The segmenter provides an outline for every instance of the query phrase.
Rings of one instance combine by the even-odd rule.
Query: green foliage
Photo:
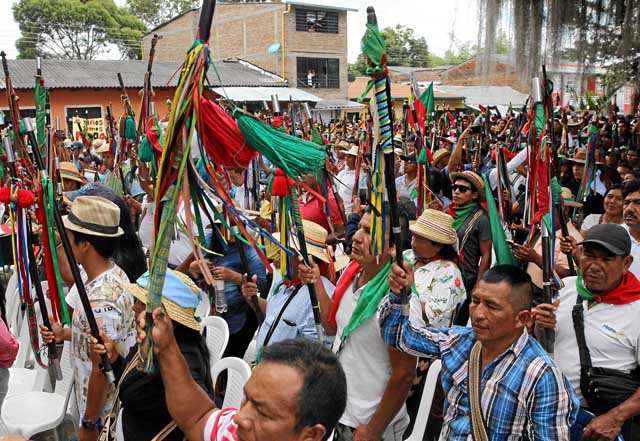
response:
[[[110,51],[110,45],[115,45],[119,50],[122,58],[137,59],[141,58],[141,38],[146,29],[144,24],[122,7],[118,7],[113,0],[19,0],[13,7],[13,15],[20,28],[22,36],[15,44],[19,52],[18,58],[33,58],[38,55],[46,57],[64,59],[93,59]]]
[[[455,49],[450,49],[446,51],[443,57],[431,55],[431,66],[434,67],[445,65],[455,65],[460,64],[474,57],[477,53],[477,46],[473,44],[469,41],[462,43],[456,43]]]
[[[397,25],[394,27],[387,27],[380,32],[385,41],[387,49],[388,65],[393,66],[424,67],[429,67],[431,59],[426,38],[417,36],[412,28],[401,25]],[[349,65],[349,73],[355,76],[362,76],[366,75],[366,62],[363,54],[360,53],[355,63]]]
[[[127,0],[127,6],[130,12],[151,28],[155,27],[192,8],[199,7],[201,0]]]
[[[502,55],[506,55],[511,51],[510,42],[507,34],[504,30],[500,30],[496,37],[495,46],[495,50],[497,54]]]

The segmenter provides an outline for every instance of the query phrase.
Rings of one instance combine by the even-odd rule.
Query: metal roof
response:
[[[465,104],[473,106],[484,105],[484,106],[495,105],[509,106],[511,104],[515,107],[521,107],[525,102],[529,95],[521,93],[510,87],[504,86],[457,86],[435,85],[434,89],[447,93],[456,94],[465,96]]]
[[[352,12],[358,12],[358,9],[342,6],[339,4],[340,2],[332,4],[326,2],[320,3],[314,3],[295,0],[286,0],[281,3],[286,4],[290,4],[294,6],[303,8],[304,7],[327,10],[332,10]]]
[[[213,87],[212,91],[221,96],[239,102],[248,101],[250,102],[271,101],[271,95],[277,95],[279,101],[284,102],[291,100],[298,102],[318,102],[322,99],[300,89],[288,87],[225,87]]]
[[[323,100],[318,102],[315,107],[312,111],[337,110],[359,110],[366,107],[364,104],[352,101],[344,100]]]
[[[147,66],[147,60],[42,60],[42,73],[47,89],[92,89],[119,88],[117,73],[121,73],[126,88],[142,88]],[[244,87],[282,87],[287,86],[286,80],[262,70],[242,60],[231,59],[215,61],[209,69],[208,78],[213,87],[225,86]],[[15,89],[34,89],[35,60],[8,60],[10,75]],[[157,88],[173,87],[177,85],[181,62],[153,62],[152,85]],[[0,89],[5,89],[4,78],[0,78]],[[219,82],[216,70],[221,78]]]

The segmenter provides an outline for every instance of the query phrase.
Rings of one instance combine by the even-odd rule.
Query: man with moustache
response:
[[[623,218],[624,222],[623,226],[629,234],[631,242],[631,249],[630,254],[634,259],[629,269],[636,277],[640,277],[640,181],[634,180],[626,184],[623,188]]]
[[[401,267],[394,263],[388,281],[391,292],[381,306],[379,314],[383,337],[386,344],[407,354],[442,359],[441,382],[446,396],[440,440],[481,440],[481,425],[490,441],[505,441],[518,439],[541,440],[568,440],[570,428],[575,420],[578,402],[567,380],[537,341],[528,335],[527,327],[531,321],[532,286],[530,276],[520,268],[510,265],[497,265],[486,271],[472,293],[472,300],[469,310],[472,327],[428,327],[412,318],[403,316],[400,290],[412,287],[414,272],[407,262]],[[471,393],[474,384],[478,384],[479,392],[475,399]],[[477,372],[475,383],[472,376],[473,371]]]
[[[577,302],[582,302],[585,340],[590,354],[592,366],[626,372],[637,372],[640,359],[640,328],[637,323],[640,312],[640,282],[629,269],[633,259],[630,255],[631,243],[629,236],[622,226],[611,224],[601,224],[591,227],[581,245],[578,276],[563,279],[565,287],[559,292],[559,298],[552,304],[539,304],[535,312],[535,327],[538,334],[545,329],[555,329],[554,359],[577,393],[581,403],[581,409],[597,412],[593,407],[594,402],[581,387],[581,365],[572,312]],[[584,439],[613,441],[621,432],[625,440],[637,440],[640,433],[630,419],[640,414],[640,388],[630,398],[621,403],[605,403],[610,410],[595,417],[584,430]],[[599,406],[603,400],[596,399]]]

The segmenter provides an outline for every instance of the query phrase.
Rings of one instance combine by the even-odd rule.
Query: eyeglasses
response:
[[[458,191],[461,193],[466,193],[467,191],[471,191],[472,189],[471,187],[455,184],[451,186],[453,192],[454,191]]]

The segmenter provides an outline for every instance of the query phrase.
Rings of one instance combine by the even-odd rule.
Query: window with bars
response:
[[[327,58],[315,58],[297,57],[297,87],[304,88],[340,88],[339,59]]]
[[[333,11],[326,11],[307,9],[296,9],[296,30],[303,32],[337,33],[339,30],[339,17],[337,12]]]
[[[94,107],[66,107],[66,119],[76,117],[88,119],[102,118],[102,108],[98,106]]]

